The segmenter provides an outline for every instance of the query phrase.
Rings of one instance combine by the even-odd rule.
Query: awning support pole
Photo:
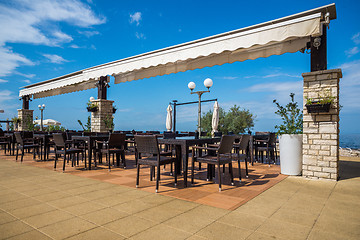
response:
[[[22,105],[22,109],[29,109],[30,96],[28,95],[23,96],[20,100],[24,101],[23,102]]]
[[[327,27],[324,23],[323,26],[323,32],[322,36],[318,37],[311,37],[311,72],[325,70],[327,70]],[[317,44],[321,43],[320,44],[320,45]]]
[[[109,87],[108,83],[107,82],[107,76],[103,76],[101,77],[100,78],[100,79],[97,84],[98,90],[98,99],[102,99],[107,100],[107,87]]]

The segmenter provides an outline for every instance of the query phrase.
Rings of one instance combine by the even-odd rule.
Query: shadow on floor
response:
[[[360,162],[358,161],[352,161],[340,160],[339,163],[339,180],[344,180],[349,179],[356,178],[360,177]]]

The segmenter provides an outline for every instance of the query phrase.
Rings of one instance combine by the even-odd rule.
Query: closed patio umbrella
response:
[[[173,110],[170,104],[169,105],[167,108],[166,126],[167,131],[171,131],[172,127],[172,110]]]
[[[217,101],[215,101],[214,105],[214,109],[212,119],[212,135],[214,135],[214,133],[218,131],[219,117],[219,106]]]

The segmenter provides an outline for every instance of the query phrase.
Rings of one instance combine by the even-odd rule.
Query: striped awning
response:
[[[273,55],[278,55],[290,52],[295,52],[305,49],[311,37],[322,35],[322,25],[324,24],[326,12],[330,14],[329,20],[336,19],[335,3],[326,6],[256,25],[220,34],[158,50],[96,66],[67,75],[27,86],[20,90],[19,96],[31,95],[34,98],[40,98],[89,89],[97,87],[95,84],[101,76],[115,76],[115,84],[130,81],[197,69],[252,59],[267,57]]]

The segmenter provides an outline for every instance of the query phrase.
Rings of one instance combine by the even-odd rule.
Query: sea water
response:
[[[360,150],[360,133],[356,133],[358,134],[340,134],[339,144],[341,148],[345,148],[358,149]]]

